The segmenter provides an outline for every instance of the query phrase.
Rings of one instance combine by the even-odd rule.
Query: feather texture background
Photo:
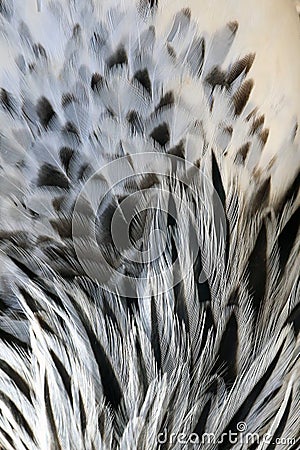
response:
[[[241,26],[232,9],[232,17],[213,30],[182,4],[168,22],[163,16],[167,6],[153,2],[56,0],[40,2],[0,1],[1,38],[7,58],[1,69],[0,200],[0,298],[0,444],[3,449],[157,449],[196,448],[211,449],[282,448],[296,450],[299,446],[299,141],[297,118],[286,89],[282,96],[289,112],[281,139],[267,102],[260,105],[255,72],[258,47],[232,54]],[[285,153],[284,181],[279,175]],[[248,443],[247,433],[255,440]]]

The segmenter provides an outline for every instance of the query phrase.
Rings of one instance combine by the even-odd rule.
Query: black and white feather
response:
[[[157,30],[158,17],[162,13],[155,1],[40,0],[35,16],[28,17],[28,1],[2,0],[0,4],[0,29],[7,56],[0,73],[0,448],[5,450],[154,449],[299,449],[299,312],[300,220],[299,170],[284,189],[273,191],[276,156],[264,171],[258,166],[269,136],[262,105],[255,104],[252,94],[256,81],[251,72],[256,56],[255,49],[228,63],[228,56],[240,27],[234,19],[212,34],[200,28],[189,8],[180,9],[170,23]],[[112,217],[119,211],[132,207],[131,246],[121,255],[110,232]],[[165,249],[156,260],[136,262],[136,255],[156,245],[156,228],[164,231]],[[97,257],[99,248],[112,269],[108,288],[101,280],[103,267]],[[124,295],[123,275],[139,280],[130,295]],[[295,127],[287,132],[286,144],[298,152]],[[115,185],[103,168],[110,163],[117,164]],[[96,211],[93,204],[94,188],[104,200]],[[246,432],[260,437],[251,445],[244,440]],[[124,179],[123,160],[130,165],[132,176]],[[91,243],[88,230],[94,226],[97,240]],[[74,245],[74,219],[81,234]],[[146,162],[142,171],[138,161],[144,153]],[[237,433],[238,442],[231,442],[230,433]],[[210,443],[204,438],[209,434],[215,437]],[[86,187],[92,178],[94,183],[89,191]],[[136,193],[141,204],[137,211]],[[268,445],[262,438],[270,435]],[[195,234],[197,246],[191,245]]]

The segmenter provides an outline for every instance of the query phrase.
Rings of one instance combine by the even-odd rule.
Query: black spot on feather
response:
[[[120,46],[112,56],[108,59],[107,64],[110,69],[114,67],[119,65],[121,66],[128,63],[127,54],[123,46]]]
[[[85,163],[80,166],[77,177],[79,181],[83,181],[83,180],[87,179],[87,178],[91,173],[91,168],[90,164],[86,163]]]
[[[167,43],[167,51],[169,55],[172,59],[176,59],[176,53],[173,47],[170,43]]]
[[[246,80],[239,88],[235,94],[234,93],[233,99],[234,111],[235,115],[240,115],[245,107],[247,103],[251,93],[254,84],[253,80]]]
[[[62,129],[62,133],[72,139],[72,144],[78,144],[81,142],[80,135],[80,134],[77,128],[73,122],[68,121]]]
[[[238,150],[236,155],[234,161],[236,164],[244,165],[246,158],[250,149],[250,144],[251,143],[247,142]]]
[[[238,29],[239,25],[237,21],[229,21],[231,22],[227,23],[227,26],[233,34],[237,34],[236,33]]]
[[[68,147],[62,147],[59,152],[59,154],[60,160],[67,174],[69,173],[69,168],[71,160],[74,154],[74,150]]]
[[[161,97],[159,104],[156,106],[155,111],[158,111],[164,108],[173,106],[175,101],[173,92],[172,91],[168,91],[165,95]]]
[[[159,180],[158,176],[154,173],[150,173],[145,175],[144,175],[141,182],[140,181],[139,188],[141,190],[148,189],[154,186],[159,184],[160,181]]]
[[[152,8],[157,6],[158,2],[158,0],[140,0],[140,4],[142,8],[148,8],[148,7]]]
[[[181,12],[190,22],[191,16],[191,9],[187,7],[185,9],[184,7],[181,11]]]
[[[2,15],[8,20],[10,19],[12,15],[14,10],[13,3],[9,0],[0,0],[0,14]]]
[[[255,56],[255,54],[248,54],[246,56],[234,63],[228,73],[226,81],[230,86],[243,72],[246,75],[249,71],[252,66]]]
[[[128,121],[130,126],[130,130],[133,135],[136,134],[140,134],[142,133],[144,129],[143,122],[141,118],[138,113],[134,110],[130,111],[129,111],[126,117]]]
[[[50,222],[54,230],[59,234],[61,238],[65,239],[66,238],[72,238],[72,225],[71,221],[63,217],[58,218],[60,219],[55,220],[51,219]]]
[[[49,126],[50,121],[54,118],[56,114],[51,104],[45,97],[41,97],[38,101],[36,108],[37,114],[41,123],[45,128]]]
[[[38,58],[42,58],[47,59],[47,54],[45,48],[39,43],[33,45],[33,51],[37,59]]]
[[[63,108],[66,108],[68,105],[76,100],[74,95],[70,93],[65,93],[67,94],[63,94],[62,97],[61,103]]]
[[[224,128],[224,132],[226,133],[231,137],[233,133],[233,129],[232,126],[227,126]]]
[[[259,134],[259,138],[262,145],[264,147],[268,139],[269,133],[269,129],[265,129],[260,133]]]
[[[99,92],[102,87],[104,83],[104,78],[98,73],[94,73],[91,78],[91,89],[95,92]]]
[[[151,96],[152,90],[151,83],[148,71],[147,69],[143,69],[145,70],[140,70],[135,73],[134,75],[134,79],[136,79]]]
[[[29,233],[21,231],[14,231],[16,232],[0,230],[0,241],[4,240],[8,240],[20,248],[26,249],[28,248],[32,248],[31,238],[30,237]]]
[[[92,35],[90,40],[91,46],[92,49],[98,54],[105,45],[109,37],[108,31],[106,27],[103,23],[99,24],[98,24],[96,32],[95,30]]]
[[[252,198],[251,207],[251,213],[253,216],[256,212],[261,210],[269,205],[269,199],[270,193],[271,181],[270,177],[264,181],[255,193],[254,197]]]
[[[30,63],[29,62],[28,67],[30,73],[34,72],[36,68],[36,64],[34,63]]]
[[[185,149],[183,141],[180,141],[179,144],[174,147],[171,148],[168,152],[168,154],[176,156],[184,159],[185,157]]]
[[[214,67],[208,74],[205,79],[206,82],[213,88],[218,85],[221,86],[225,86],[226,84],[226,76],[224,72],[218,67]]]
[[[163,122],[163,123],[159,125],[155,128],[153,130],[150,134],[151,137],[163,147],[169,142],[170,138],[169,128],[167,124],[168,123]]]
[[[250,129],[250,134],[252,135],[258,132],[261,132],[264,124],[265,119],[264,115],[260,115],[262,116],[257,117],[254,119]]]
[[[79,37],[81,32],[81,28],[79,24],[78,23],[74,25],[73,30],[73,36],[74,38],[78,38]]]
[[[69,188],[69,182],[65,175],[59,170],[51,164],[45,163],[40,169],[38,175],[37,185],[38,187],[47,186],[53,186],[66,189]]]
[[[0,93],[0,102],[3,109],[12,115],[16,112],[15,102],[12,95],[7,91],[5,89],[1,88]]]

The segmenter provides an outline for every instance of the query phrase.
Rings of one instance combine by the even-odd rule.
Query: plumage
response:
[[[0,0],[1,51],[8,56],[0,71],[0,448],[4,450],[151,449],[191,448],[210,449],[283,448],[295,450],[299,447],[299,267],[300,263],[299,214],[299,136],[293,96],[285,84],[278,85],[282,92],[272,99],[279,112],[271,108],[272,98],[262,102],[261,52],[255,36],[252,46],[241,44],[247,25],[239,7],[228,0],[228,15],[212,16],[204,0],[189,7],[164,1],[94,0],[48,0],[35,2]],[[281,77],[270,73],[271,84]],[[279,131],[277,123],[286,117]],[[292,17],[291,5],[286,17]]]

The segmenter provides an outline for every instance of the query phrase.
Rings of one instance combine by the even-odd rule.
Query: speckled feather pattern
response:
[[[230,61],[230,50],[239,32],[240,23],[233,18],[214,33],[201,29],[190,8],[180,8],[163,30],[156,28],[162,12],[157,2],[50,0],[28,7],[29,2],[0,0],[0,33],[7,60],[0,70],[0,448],[4,450],[183,449],[178,436],[193,437],[185,449],[298,448],[300,395],[299,386],[299,224],[300,220],[299,171],[275,190],[273,181],[278,165],[281,141],[264,171],[259,165],[271,131],[265,123],[264,105],[255,104],[252,94],[256,81],[251,71],[256,57],[256,48]],[[127,218],[125,209],[132,211],[131,238],[136,243],[120,253],[110,232],[111,220],[118,211]],[[164,229],[165,243],[164,255],[152,261],[137,262],[139,251],[157,246],[156,228]],[[229,441],[230,431],[242,439],[241,423],[261,440],[256,446]],[[299,154],[296,119],[286,131],[286,145],[290,155]],[[104,272],[98,248],[114,271],[109,272],[109,289],[99,281]],[[126,276],[136,278],[132,295],[124,295]],[[264,435],[270,435],[274,445],[261,443]],[[214,443],[203,439],[206,433],[214,435]],[[96,238],[91,242],[89,231],[94,225]],[[104,167],[115,167],[110,174]],[[104,201],[95,207],[97,198]]]

